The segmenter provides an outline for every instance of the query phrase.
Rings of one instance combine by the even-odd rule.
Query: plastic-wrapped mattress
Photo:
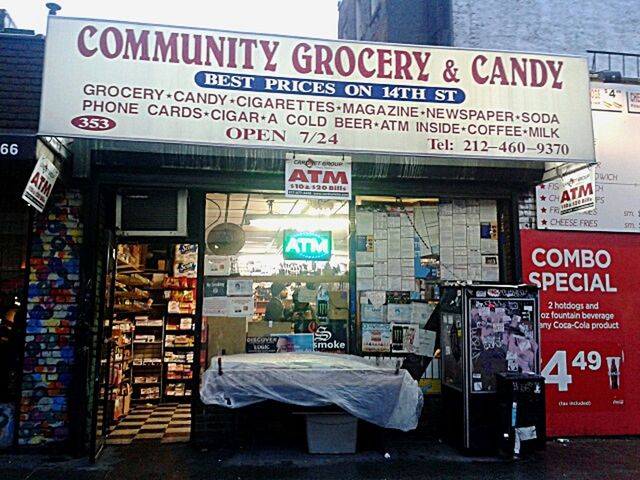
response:
[[[272,400],[303,406],[317,406],[336,405],[356,417],[380,426],[408,431],[416,428],[423,404],[423,395],[416,381],[412,379],[407,371],[373,365],[358,356],[314,352],[314,353],[245,354],[222,356],[220,369],[214,357],[211,367],[202,375],[201,398],[203,403],[238,408],[266,400]]]

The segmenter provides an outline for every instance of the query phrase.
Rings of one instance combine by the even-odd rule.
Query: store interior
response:
[[[190,431],[190,406],[194,388],[195,338],[196,332],[197,244],[179,244],[157,241],[153,243],[118,244],[116,251],[117,264],[112,294],[113,301],[112,316],[105,321],[104,330],[108,353],[103,359],[102,378],[109,380],[101,386],[101,397],[105,402],[104,420],[107,426],[107,444],[127,444],[141,440],[153,440],[168,443],[188,441]]]
[[[326,201],[287,198],[281,194],[231,194],[214,193],[206,195],[206,243],[203,315],[207,319],[208,333],[207,358],[238,353],[314,350],[314,332],[331,331],[332,346],[327,350],[345,353],[348,345],[349,249],[349,202],[337,200]]]

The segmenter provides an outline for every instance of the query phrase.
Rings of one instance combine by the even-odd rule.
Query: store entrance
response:
[[[100,380],[101,409],[98,428],[104,433],[107,445],[127,445],[142,441],[164,443],[186,442],[190,439],[191,421],[191,401],[194,391],[195,336],[197,331],[196,302],[198,253],[196,244],[172,243],[167,240],[144,243],[129,243],[121,239],[115,247],[115,272],[109,283],[111,304],[105,312],[103,328],[103,343],[105,351],[101,361]]]

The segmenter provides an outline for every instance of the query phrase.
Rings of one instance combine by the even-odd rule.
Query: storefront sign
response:
[[[59,173],[59,171],[53,163],[45,156],[41,156],[36,165],[32,173],[23,193],[22,198],[40,212],[42,213],[51,193],[54,185]]]
[[[314,347],[315,351],[339,353],[346,353],[347,349],[347,340],[346,321],[332,321],[325,325],[320,325],[315,328],[314,335]]]
[[[301,155],[287,154],[285,173],[285,196],[292,198],[341,199],[351,199],[351,157],[346,157],[311,155]]]
[[[276,353],[295,352],[310,352],[314,351],[314,334],[309,334],[301,333],[299,334],[272,334],[271,336],[277,339],[276,344]]]
[[[246,353],[276,353],[277,349],[278,337],[274,336],[248,336],[246,340]]]
[[[612,234],[562,233],[523,230],[522,236],[523,274],[525,281],[540,286],[542,372],[546,379],[547,419],[547,431],[550,436],[591,435],[634,435],[640,433],[640,379],[635,373],[640,367],[640,350],[637,343],[640,336],[640,324],[637,320],[637,313],[640,309],[640,277],[636,274],[640,269],[640,236]]]
[[[595,169],[595,208],[586,212],[575,212],[570,215],[560,215],[561,187],[560,179],[539,185],[536,189],[536,216],[538,229],[602,232],[615,232],[640,233],[640,168],[636,137],[640,127],[640,110],[637,105],[640,100],[640,85],[615,85],[605,88],[600,84],[592,84],[592,112],[596,152],[598,163]]]
[[[348,152],[363,152],[488,159],[594,161],[589,99],[588,68],[585,58],[506,52],[490,52],[414,46],[307,39],[61,17],[49,17],[39,133],[46,135],[205,144]]]
[[[35,135],[0,135],[0,160],[35,160],[36,140]]]
[[[560,215],[579,212],[586,212],[594,209],[596,200],[595,195],[595,174],[593,168],[590,167],[564,176],[561,180],[560,203]]]
[[[332,250],[332,231],[300,232],[293,230],[285,230],[283,236],[283,252],[285,260],[327,261],[331,258]]]

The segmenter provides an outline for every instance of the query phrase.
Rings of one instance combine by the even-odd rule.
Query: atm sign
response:
[[[327,261],[331,258],[332,248],[332,235],[331,231],[300,232],[293,230],[285,230],[283,240],[283,254],[285,260]]]

